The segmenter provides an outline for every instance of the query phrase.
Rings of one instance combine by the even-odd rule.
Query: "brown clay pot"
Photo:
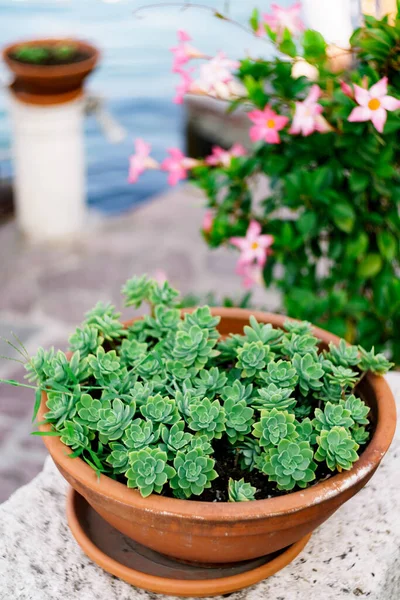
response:
[[[389,447],[395,431],[396,413],[394,399],[385,378],[369,375],[360,384],[360,392],[371,409],[374,432],[368,445],[351,470],[337,474],[326,480],[306,489],[275,498],[239,503],[211,503],[169,498],[154,494],[144,499],[138,492],[103,475],[98,478],[89,465],[79,458],[68,458],[68,450],[57,437],[43,437],[44,441],[60,472],[76,491],[110,524],[129,537],[153,550],[182,560],[206,563],[228,563],[252,559],[277,551],[298,541],[324,522],[346,501],[356,494],[371,478]],[[241,333],[252,314],[261,322],[281,327],[286,317],[268,313],[238,309],[214,308],[211,313],[222,316],[219,328],[220,334]],[[339,338],[319,328],[314,328],[314,334],[321,339],[322,347],[330,342],[338,343]],[[41,422],[46,411],[46,395],[43,396],[38,418]],[[44,431],[51,429],[47,423],[39,427]]]
[[[15,92],[25,97],[30,96],[34,97],[49,96],[53,97],[63,94],[71,95],[75,92],[80,91],[84,80],[95,67],[99,59],[100,54],[97,48],[84,41],[72,39],[45,39],[14,43],[4,48],[3,59],[8,67],[13,73],[15,77],[12,87]],[[72,43],[80,50],[88,54],[88,58],[75,63],[58,65],[40,65],[26,64],[13,59],[11,55],[18,47],[29,45],[34,46],[64,44]]]

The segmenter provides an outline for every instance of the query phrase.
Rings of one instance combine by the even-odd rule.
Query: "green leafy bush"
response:
[[[288,119],[287,126],[280,130],[278,140],[263,139],[250,146],[248,154],[233,157],[224,164],[203,161],[191,171],[192,182],[204,191],[208,199],[209,223],[203,231],[205,240],[212,249],[227,244],[238,246],[238,238],[244,239],[252,224],[259,224],[261,234],[273,236],[272,253],[265,254],[265,260],[250,265],[247,282],[262,280],[266,287],[275,286],[282,292],[282,307],[292,317],[306,319],[335,333],[350,342],[376,347],[400,364],[400,282],[398,275],[400,264],[400,135],[399,109],[387,112],[387,119],[377,129],[370,120],[348,119],[358,104],[354,94],[355,85],[368,90],[378,82],[386,82],[390,97],[400,99],[400,12],[391,24],[386,16],[380,20],[366,16],[362,27],[355,31],[351,40],[352,61],[342,73],[332,69],[326,43],[316,31],[305,31],[297,36],[286,29],[280,36],[266,25],[264,33],[276,47],[275,57],[269,60],[259,56],[242,58],[236,75],[244,90],[231,100],[230,111],[242,106],[251,116],[270,108],[272,122],[277,116]],[[292,125],[295,111],[306,107],[303,102],[318,90],[318,118],[324,125],[323,133],[316,127],[300,132]],[[254,178],[268,176],[270,184],[261,202],[254,202]],[[263,20],[256,10],[250,23],[255,32],[263,31]],[[351,365],[351,357],[335,353],[334,364]],[[296,65],[306,65],[311,80],[295,74]]]
[[[167,312],[176,310],[177,293],[165,283],[161,288],[154,280],[143,277],[132,280],[123,288],[127,304],[137,306],[142,302],[150,303],[152,313],[125,329],[112,306],[98,305],[70,338],[74,353],[69,357],[61,352],[39,350],[26,366],[28,380],[36,382],[38,403],[43,390],[47,395],[45,420],[53,426],[50,435],[59,435],[75,456],[80,456],[100,474],[106,474],[140,491],[143,496],[158,492],[184,498],[195,497],[244,501],[306,486],[329,473],[351,468],[358,457],[359,446],[367,442],[371,429],[368,407],[357,393],[357,382],[366,375],[362,365],[379,374],[391,367],[385,357],[341,344],[320,352],[309,324],[287,320],[283,329],[274,329],[253,319],[242,333],[220,339],[218,331],[219,317],[213,316],[207,306],[169,319],[169,327],[164,327]],[[114,332],[120,331],[119,337],[104,334],[99,324],[109,330],[110,321]],[[152,298],[161,303],[153,306]],[[224,489],[217,487],[224,480]]]

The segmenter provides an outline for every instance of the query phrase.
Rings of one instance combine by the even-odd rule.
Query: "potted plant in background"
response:
[[[170,173],[169,182],[173,184],[188,177],[205,192],[208,199],[208,210],[203,226],[204,237],[212,249],[224,244],[241,249],[237,270],[247,288],[255,284],[277,286],[281,292],[284,310],[293,317],[309,320],[330,330],[349,341],[375,347],[400,364],[400,345],[396,333],[400,326],[400,284],[397,273],[400,265],[399,173],[400,87],[398,52],[400,45],[400,17],[377,19],[365,15],[364,25],[355,31],[351,39],[351,48],[342,51],[353,59],[344,71],[337,73],[338,55],[336,51],[334,73],[327,44],[320,33],[305,29],[300,19],[300,7],[298,3],[287,10],[275,7],[272,14],[260,16],[255,10],[250,21],[251,31],[276,45],[277,55],[271,60],[250,56],[238,62],[229,60],[221,53],[211,59],[192,45],[186,32],[179,32],[179,45],[175,48],[173,70],[183,78],[175,100],[181,103],[186,94],[201,94],[230,101],[230,112],[241,106],[248,116],[250,145],[247,150],[237,144],[230,149],[215,148],[210,156],[200,160],[189,159],[175,148],[159,167]],[[131,161],[131,181],[135,180],[147,168],[153,168],[148,147],[146,157],[138,149]],[[256,204],[253,199],[254,183],[267,176],[270,185],[261,202]],[[202,60],[197,77],[187,64],[199,56]]]
[[[99,58],[99,50],[94,46],[81,40],[65,38],[67,39],[41,39],[15,43],[7,46],[3,51],[3,59],[15,77],[14,88],[19,94],[25,95],[43,96],[42,102],[46,103],[46,95],[71,94],[79,92],[86,77],[95,67]]]
[[[395,408],[392,393],[382,376],[391,365],[383,355],[347,344],[326,331],[274,314],[235,309],[201,307],[194,310],[179,310],[179,295],[167,282],[160,284],[144,276],[131,278],[122,289],[126,306],[139,307],[144,301],[150,305],[150,314],[123,324],[114,305],[98,303],[70,338],[70,353],[40,350],[32,359],[23,352],[29,379],[34,384],[39,430],[58,468],[77,493],[70,497],[69,520],[73,533],[85,551],[105,569],[139,586],[157,592],[197,596],[232,592],[262,579],[291,561],[308,540],[308,535],[369,480],[389,446],[395,430]],[[111,542],[101,551],[86,528],[93,520],[79,493],[108,524],[152,550],[189,563],[172,578],[159,576],[160,554],[153,554],[153,570],[130,569],[109,556]],[[115,533],[102,536],[106,540],[115,539]],[[95,532],[104,526],[96,520]],[[214,568],[202,570],[203,563]]]
[[[100,55],[98,49],[90,43],[77,39],[61,38],[25,41],[8,45],[3,51],[3,59],[15,78],[10,83],[8,96],[12,125],[13,155],[13,169],[15,180],[15,193],[16,215],[19,228],[28,240],[40,243],[79,236],[86,221],[85,156],[83,130],[85,81],[97,64]]]

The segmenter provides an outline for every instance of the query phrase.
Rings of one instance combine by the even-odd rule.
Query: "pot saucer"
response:
[[[81,495],[71,488],[67,500],[67,516],[69,526],[76,540],[86,554],[98,565],[111,574],[133,585],[151,592],[184,597],[204,597],[232,593],[261,581],[276,573],[291,562],[302,551],[312,535],[307,535],[294,544],[280,551],[260,558],[231,565],[206,567],[199,565],[183,563],[153,551],[125,536],[106,522],[88,503]]]

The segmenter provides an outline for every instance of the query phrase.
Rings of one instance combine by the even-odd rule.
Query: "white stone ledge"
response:
[[[366,488],[335,513],[331,519],[317,530],[303,553],[289,566],[273,577],[247,590],[231,595],[231,600],[346,600],[354,598],[373,600],[400,600],[400,488],[399,465],[400,435],[398,431],[394,442],[381,467]],[[28,485],[20,489],[0,507],[0,600],[154,600],[158,596],[137,589],[110,576],[95,565],[84,555],[70,534],[65,517],[65,495],[67,486],[49,458],[42,473]],[[400,374],[389,374],[388,379],[400,405]]]

